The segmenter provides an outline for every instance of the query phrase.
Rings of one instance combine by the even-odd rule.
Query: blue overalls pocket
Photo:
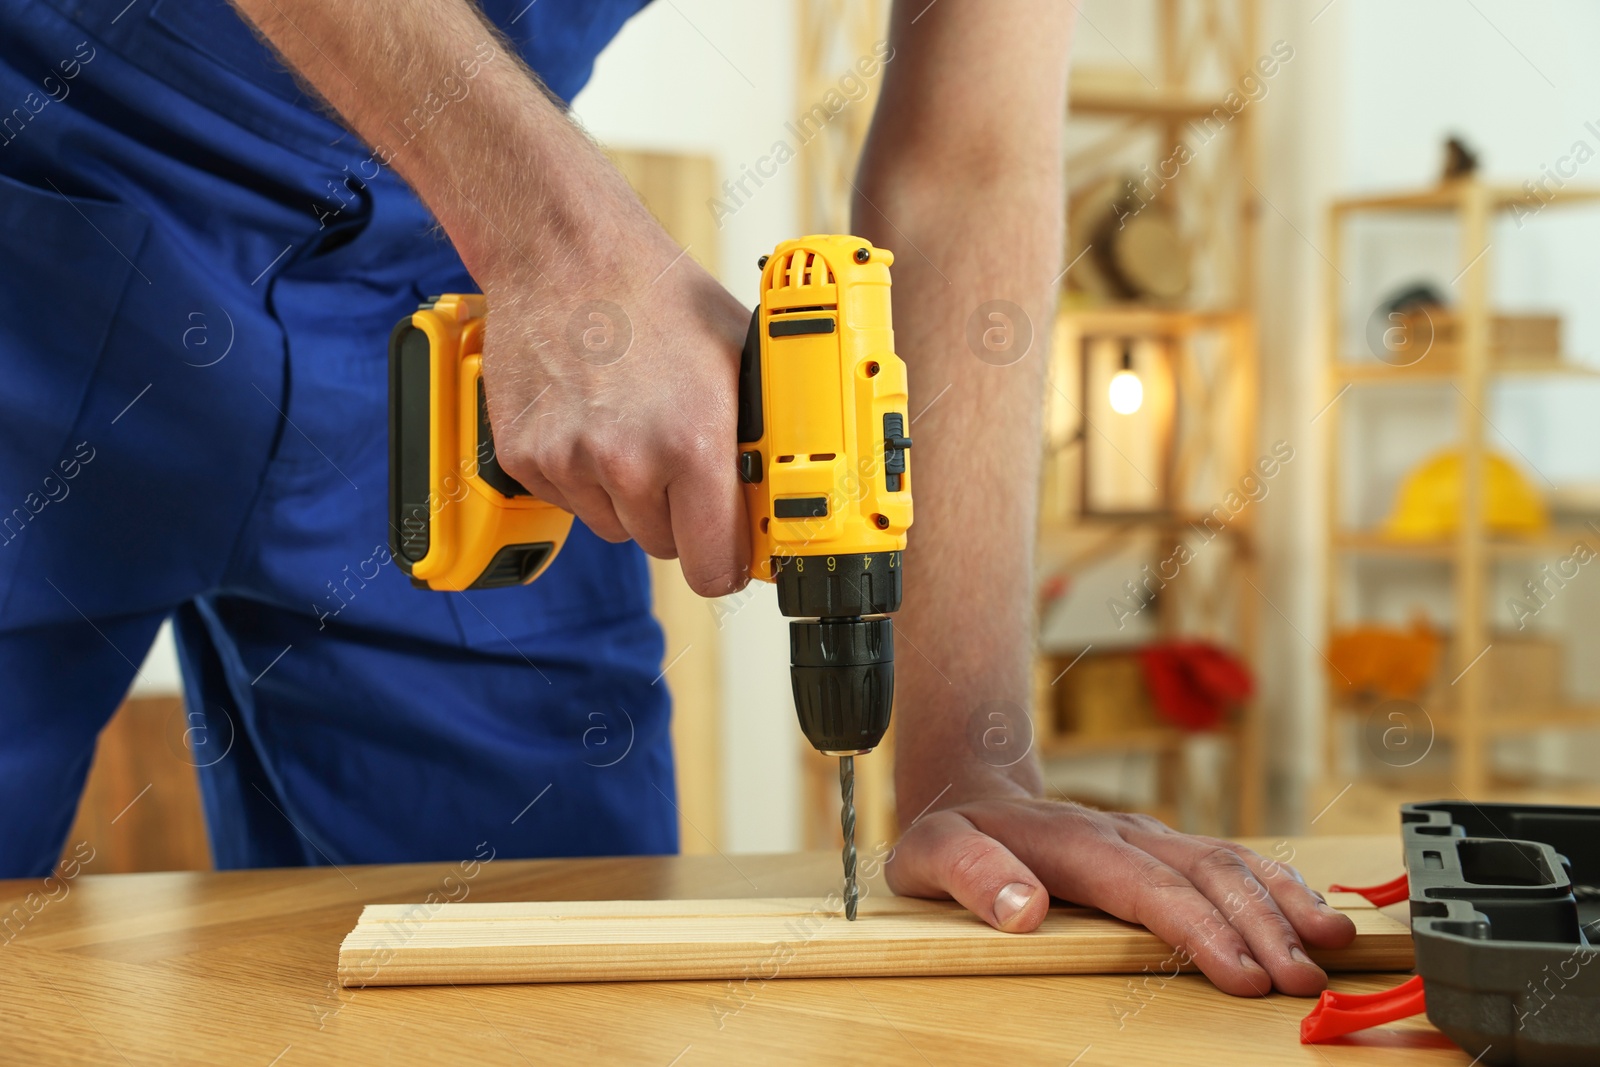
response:
[[[52,188],[31,186],[0,173],[0,370],[6,384],[0,391],[0,629],[7,623],[4,608],[31,526],[62,493],[68,470],[76,476],[83,460],[69,438],[128,284],[146,284],[135,264],[149,225],[144,213],[122,204],[65,195]]]

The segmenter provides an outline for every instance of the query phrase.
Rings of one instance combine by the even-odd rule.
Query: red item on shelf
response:
[[[1323,991],[1316,1005],[1301,1022],[1300,1039],[1303,1044],[1321,1043],[1362,1030],[1422,1013],[1426,1009],[1423,978],[1419,975],[1392,989],[1368,994],[1341,993],[1330,990]]]
[[[1190,730],[1212,730],[1223,720],[1228,709],[1251,696],[1255,686],[1249,668],[1235,655],[1209,642],[1169,642],[1147,646],[1139,651],[1147,687],[1157,712],[1174,725]]]

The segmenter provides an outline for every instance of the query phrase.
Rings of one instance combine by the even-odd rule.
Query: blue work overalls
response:
[[[372,150],[327,117],[222,0],[0,0],[0,764],[0,877],[46,874],[62,849],[100,729],[121,700],[163,619],[173,618],[187,697],[184,717],[168,726],[175,775],[197,764],[214,857],[219,867],[439,860],[477,855],[534,856],[674,852],[678,837],[660,630],[651,616],[646,562],[635,545],[607,545],[578,524],[554,567],[533,586],[456,595],[415,590],[389,557],[386,511],[386,343],[390,328],[426,294],[477,288],[416,197]],[[588,79],[594,57],[643,0],[491,0],[483,4],[555,93],[568,100]],[[421,138],[471,86],[465,72],[444,107],[405,130]]]

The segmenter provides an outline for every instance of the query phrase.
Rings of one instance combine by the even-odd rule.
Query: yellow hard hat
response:
[[[1384,531],[1394,538],[1409,540],[1438,540],[1457,532],[1462,512],[1462,456],[1458,450],[1447,450],[1425,460],[1403,481]],[[1485,523],[1490,533],[1528,536],[1543,531],[1549,522],[1546,508],[1539,494],[1517,468],[1503,456],[1488,451],[1484,456],[1485,485],[1484,490]]]

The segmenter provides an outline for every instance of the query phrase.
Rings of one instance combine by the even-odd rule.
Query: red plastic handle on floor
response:
[[[1346,892],[1359,894],[1375,906],[1382,907],[1408,900],[1409,894],[1408,879],[1406,873],[1402,874],[1388,883],[1367,887],[1353,887],[1336,884],[1329,887],[1330,892]]]
[[[1419,975],[1392,989],[1368,994],[1341,993],[1330,990],[1323,991],[1316,1006],[1301,1022],[1300,1039],[1303,1044],[1320,1043],[1358,1031],[1422,1013],[1425,1009],[1423,978]]]

